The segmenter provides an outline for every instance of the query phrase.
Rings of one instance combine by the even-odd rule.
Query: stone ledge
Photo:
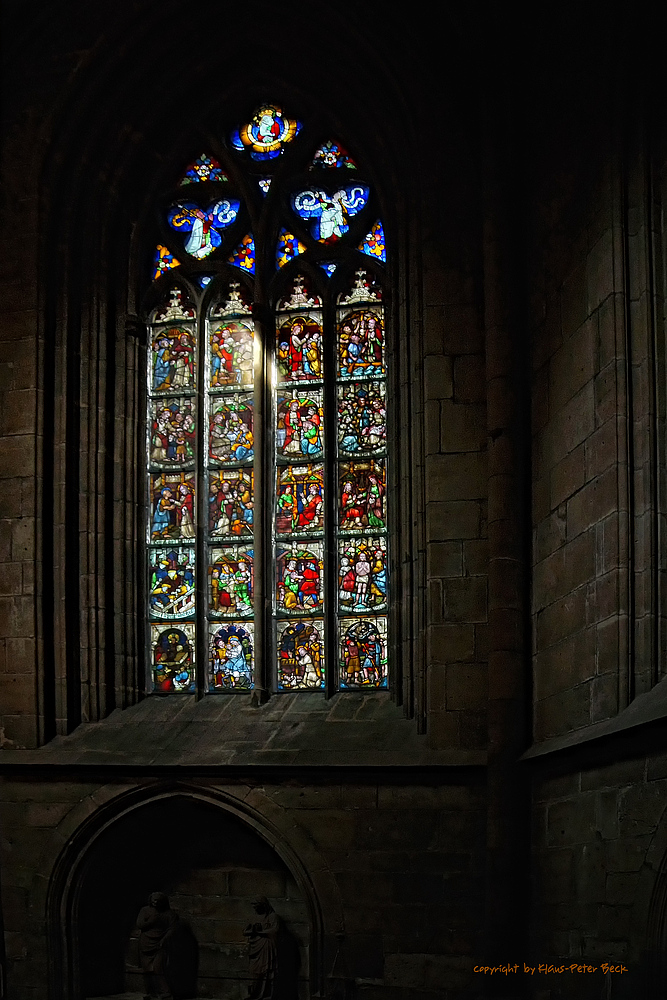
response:
[[[400,707],[396,706],[387,692],[347,692],[326,700],[319,694],[274,695],[265,705],[253,707],[250,695],[212,696],[197,701],[190,695],[152,696],[125,710],[116,710],[102,722],[82,724],[68,736],[59,736],[38,750],[0,750],[0,773],[15,772],[17,767],[69,766],[162,768],[167,767],[225,768],[248,767],[379,767],[478,766],[486,763],[485,751],[456,748],[435,751],[418,731],[414,720],[406,719]]]
[[[667,720],[667,678],[664,678],[649,691],[640,695],[620,713],[615,717],[560,736],[550,738],[532,745],[522,756],[521,761],[535,760],[587,745],[592,745],[615,736],[626,735],[635,735],[640,728]]]

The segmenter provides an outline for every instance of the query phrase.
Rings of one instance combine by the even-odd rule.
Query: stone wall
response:
[[[131,932],[132,917],[157,879],[172,895],[173,905],[188,917],[200,942],[202,996],[229,979],[224,991],[239,989],[245,960],[241,942],[250,898],[263,889],[300,944],[304,983],[310,975],[308,954],[318,933],[306,913],[316,900],[322,914],[321,965],[325,995],[352,981],[364,1000],[413,1000],[474,994],[472,967],[480,946],[485,825],[483,786],[358,781],[215,786],[198,779],[187,790],[205,796],[226,795],[227,810],[241,808],[272,833],[274,849],[259,839],[257,832],[207,802],[193,805],[181,786],[179,797],[143,805],[107,826],[92,850],[68,865],[81,893],[67,889],[62,914],[76,896],[79,928],[73,936],[80,948],[98,949],[94,958],[77,959],[96,983],[104,980],[103,962],[113,969]],[[1,787],[3,900],[7,944],[8,976],[13,1000],[42,1000],[47,979],[47,944],[53,961],[61,935],[71,936],[71,928],[59,925],[60,908],[51,898],[47,922],[47,888],[61,851],[69,851],[84,818],[89,825],[133,787],[125,781],[105,785],[38,778],[32,781],[5,779]],[[293,848],[315,891],[308,900],[302,875],[288,872],[277,853]],[[146,798],[167,793],[164,782],[144,783]],[[113,947],[100,946],[106,922]],[[188,817],[199,820],[190,830]]]
[[[629,760],[599,768],[581,770],[534,782],[533,841],[534,904],[532,910],[532,964],[539,962],[557,965],[580,961],[600,967],[602,962],[624,966],[628,970],[613,977],[612,997],[658,996],[654,979],[653,930],[648,922],[657,876],[665,860],[665,815],[667,787],[667,764],[664,756]],[[550,989],[553,1000],[569,997],[599,999],[601,987],[601,973],[587,976],[555,975],[539,979],[543,987]]]

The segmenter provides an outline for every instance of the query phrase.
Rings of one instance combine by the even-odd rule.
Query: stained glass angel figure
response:
[[[348,218],[359,213],[368,202],[369,190],[366,185],[348,185],[330,194],[321,189],[313,189],[300,192],[292,197],[292,206],[297,215],[305,220],[311,219],[311,235],[320,242],[332,242],[342,237],[349,229]]]
[[[223,199],[203,209],[193,202],[179,202],[169,210],[167,218],[170,226],[176,231],[189,232],[190,234],[184,246],[186,252],[197,259],[203,259],[222,243],[223,238],[220,231],[232,225],[238,214],[240,203],[237,199]]]

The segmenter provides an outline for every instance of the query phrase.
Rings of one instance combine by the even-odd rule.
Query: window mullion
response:
[[[262,693],[272,689],[271,666],[269,660],[271,653],[271,591],[268,584],[271,566],[270,547],[272,456],[270,452],[271,436],[267,422],[270,416],[268,374],[268,324],[263,310],[257,307],[257,298],[253,307],[255,358],[254,436],[255,454],[254,474],[255,482],[254,541],[254,611],[255,625],[254,648],[254,686],[262,699]]]
[[[324,365],[325,461],[325,575],[324,586],[325,646],[325,697],[329,699],[337,690],[337,626],[336,611],[337,575],[336,530],[336,504],[337,500],[336,483],[337,437],[336,410],[336,343],[335,312],[333,304],[329,302],[323,317],[324,321],[323,354]]]
[[[202,698],[207,689],[208,662],[209,654],[208,646],[207,555],[206,539],[208,520],[208,467],[205,431],[206,382],[205,375],[207,360],[208,324],[204,310],[200,308],[198,312],[197,328],[196,375],[197,426],[198,430],[195,451],[196,462],[195,493],[197,499],[196,540],[196,564],[195,569],[196,591],[196,699]]]

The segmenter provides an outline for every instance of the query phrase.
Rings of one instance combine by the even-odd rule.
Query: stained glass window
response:
[[[291,111],[266,103],[249,113],[246,123],[221,130],[216,148],[175,166],[174,187],[159,206],[146,309],[149,323],[146,381],[146,645],[150,690],[159,693],[232,694],[258,688],[275,692],[370,690],[388,687],[390,664],[388,645],[390,517],[387,489],[387,331],[383,297],[385,236],[375,192],[359,158],[331,137],[316,141]]]

